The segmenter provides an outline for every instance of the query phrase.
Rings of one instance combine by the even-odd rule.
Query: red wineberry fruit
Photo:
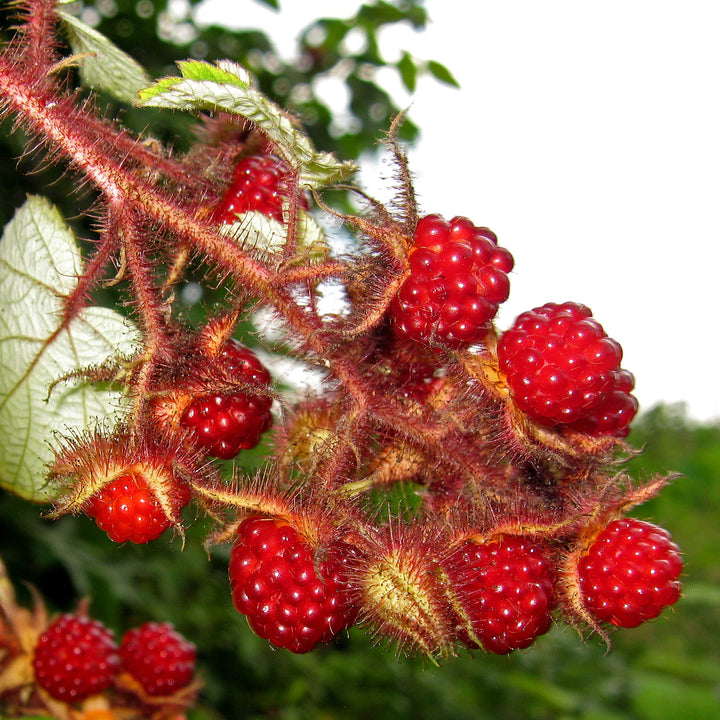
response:
[[[445,565],[455,594],[473,634],[486,650],[498,654],[506,654],[514,650],[528,647],[538,636],[547,632],[552,624],[551,612],[554,607],[553,566],[540,545],[530,539],[513,536],[505,536],[489,542],[466,541],[451,554]],[[469,647],[478,647],[466,627],[458,628],[458,639]]]
[[[507,299],[509,292],[508,273],[512,270],[514,262],[511,254],[505,248],[498,247],[496,235],[487,228],[477,227],[467,218],[457,216],[448,222],[438,215],[429,215],[421,218],[416,227],[409,256],[410,274],[403,283],[390,307],[390,317],[396,333],[420,343],[439,344],[454,347],[466,346],[481,341],[488,332],[499,305]]]
[[[498,346],[498,359],[517,406],[540,424],[551,426],[561,425],[593,435],[609,435],[623,437],[629,433],[629,424],[639,408],[636,399],[630,394],[634,386],[634,378],[628,371],[621,369],[622,349],[618,343],[607,336],[602,327],[592,316],[590,309],[578,303],[567,302],[562,304],[548,303],[519,316],[511,328],[501,336]]]
[[[197,443],[209,454],[222,459],[232,459],[243,449],[253,448],[259,443],[261,435],[272,426],[272,415],[270,411],[272,400],[269,394],[239,392],[235,394],[211,394],[199,396],[188,405],[181,417],[181,424],[193,432]],[[222,363],[228,376],[260,388],[270,386],[271,376],[254,353],[232,338],[225,345],[216,361]]]
[[[149,622],[127,631],[123,637],[119,650],[123,666],[131,676],[137,680],[148,695],[157,696],[171,695],[189,684],[192,680],[195,672],[196,652],[195,645],[179,634],[171,623]]]
[[[293,191],[289,176],[289,170],[279,158],[271,155],[250,155],[241,159],[235,167],[231,184],[217,208],[215,218],[217,222],[230,224],[237,221],[237,215],[249,211],[258,212],[283,223],[283,205],[288,203]],[[302,192],[295,190],[298,206],[307,210],[307,202]]]
[[[233,601],[237,610],[246,616],[253,631],[273,644],[296,653],[306,653],[321,643],[326,643],[355,622],[357,611],[350,592],[345,566],[346,560],[353,555],[353,549],[345,543],[332,544],[319,562],[310,545],[292,526],[282,521],[252,515],[239,525],[237,538],[232,549],[229,570]]]
[[[64,614],[51,623],[39,638],[33,654],[33,668],[36,682],[54,698],[64,702],[71,703],[101,692],[110,687],[119,668],[120,662],[112,632],[98,621],[82,615]]]
[[[679,549],[666,530],[653,524],[633,518],[612,521],[597,536],[579,561],[578,569],[581,595],[586,608],[600,620],[620,627],[631,628],[657,616],[667,606],[673,604],[680,598],[681,584],[678,579],[682,570],[682,559]]]
[[[98,527],[107,533],[111,540],[119,543],[128,542],[143,544],[159,537],[172,523],[172,519],[141,475],[137,473],[125,473],[106,485],[87,502],[85,509],[86,514],[94,518]],[[173,511],[176,515],[190,500],[189,489],[177,482],[169,498]]]

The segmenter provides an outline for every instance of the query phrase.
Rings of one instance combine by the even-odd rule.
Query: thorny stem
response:
[[[351,366],[336,355],[322,338],[320,323],[316,316],[306,313],[287,292],[274,287],[279,277],[244,253],[235,241],[224,236],[206,222],[201,222],[186,212],[179,212],[177,202],[158,190],[145,178],[140,178],[114,157],[115,138],[124,137],[124,132],[110,126],[103,126],[105,137],[101,143],[94,137],[90,142],[84,132],[84,122],[79,122],[75,110],[70,110],[65,102],[60,103],[49,99],[47,93],[38,94],[18,77],[18,69],[0,58],[0,92],[15,111],[23,117],[36,135],[45,139],[57,149],[99,189],[110,203],[119,208],[127,206],[145,214],[148,219],[160,223],[182,241],[191,242],[197,250],[213,261],[221,272],[229,273],[239,281],[246,283],[251,293],[260,296],[278,310],[286,323],[303,336],[309,348],[317,355],[328,359],[339,378],[346,383],[352,394],[358,396],[363,393],[358,389],[361,379]],[[123,142],[122,146],[127,153],[126,159],[133,157],[136,146]]]

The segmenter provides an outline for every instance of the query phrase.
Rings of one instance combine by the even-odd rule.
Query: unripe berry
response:
[[[120,663],[112,633],[100,622],[81,615],[66,614],[57,618],[41,635],[34,650],[33,667],[36,681],[55,699],[71,703],[106,690],[112,684]]]
[[[429,215],[421,218],[416,227],[409,256],[410,274],[401,287],[390,308],[390,316],[396,333],[421,343],[439,344],[454,347],[462,347],[481,341],[488,332],[499,305],[507,299],[509,292],[508,273],[512,270],[514,262],[511,253],[497,245],[497,238],[489,229],[474,226],[466,217],[455,217],[449,222],[437,215]]]
[[[682,559],[679,549],[666,530],[650,523],[632,518],[614,520],[600,532],[579,560],[577,571],[580,579],[580,590],[584,606],[600,620],[620,627],[631,628],[657,616],[667,606],[679,600],[681,585],[678,579],[682,570]]]
[[[438,561],[437,540],[427,530],[398,524],[384,530],[369,542],[367,552],[358,565],[354,574],[363,618],[379,636],[395,640],[403,647],[420,651],[429,656],[441,656],[451,654],[454,641],[452,612],[450,607],[448,590]]]

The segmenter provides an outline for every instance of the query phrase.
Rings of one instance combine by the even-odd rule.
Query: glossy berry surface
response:
[[[120,663],[112,632],[98,621],[79,615],[65,614],[56,619],[40,636],[34,652],[33,665],[36,682],[55,699],[71,703],[104,691],[112,684]]]
[[[215,218],[217,222],[230,224],[237,221],[237,214],[252,211],[261,213],[283,223],[282,205],[288,201],[292,191],[288,176],[288,170],[278,158],[270,155],[251,155],[240,160],[235,168],[231,184],[216,211]],[[307,203],[303,195],[298,191],[297,196],[298,207],[307,208]]]
[[[253,631],[273,644],[296,653],[306,653],[320,643],[328,643],[340,632],[353,624],[356,617],[356,610],[351,598],[344,569],[344,560],[352,555],[352,549],[342,543],[332,546],[321,561],[317,563],[310,545],[293,527],[280,521],[255,516],[246,519],[240,524],[236,541],[232,549],[229,570],[233,601],[237,610],[246,616]]]
[[[549,303],[519,316],[512,327],[501,336],[498,346],[499,365],[506,377],[516,405],[536,421],[547,426],[566,425],[574,430],[594,435],[608,435],[623,437],[629,432],[629,424],[639,408],[636,399],[630,394],[634,386],[634,378],[628,371],[621,369],[622,349],[618,343],[607,336],[602,327],[592,316],[591,310],[582,304],[568,302],[561,304]]]
[[[448,221],[437,215],[427,215],[418,222],[409,256],[410,273],[391,304],[390,313],[393,325],[397,334],[421,343],[439,344],[455,347],[464,346],[481,341],[485,337],[500,304],[507,299],[509,292],[509,280],[507,274],[512,270],[514,262],[511,253],[497,245],[497,237],[488,228],[476,227],[468,218],[456,217]]]
[[[94,518],[98,527],[107,533],[111,540],[119,543],[128,542],[143,544],[159,537],[172,523],[159,501],[143,479],[138,474],[128,473],[120,476],[102,488],[89,502],[85,510],[86,514]],[[178,485],[173,500],[175,513],[189,502],[189,493],[185,487]]]
[[[550,614],[554,606],[553,566],[539,545],[527,539],[511,536],[506,536],[500,539],[483,543],[467,541],[453,552],[446,563],[446,569],[456,595],[474,635],[486,650],[498,654],[506,654],[514,650],[527,647],[540,635],[548,631],[552,622]],[[478,647],[468,629],[460,625],[457,638],[469,647]]]
[[[678,579],[682,570],[682,559],[679,549],[666,530],[653,524],[632,518],[615,520],[601,531],[579,562],[578,569],[582,599],[587,609],[600,620],[620,627],[631,628],[657,616],[667,606],[675,603],[680,595],[681,585]]]
[[[171,695],[189,684],[192,680],[195,672],[196,652],[195,646],[174,629],[173,624],[149,622],[125,632],[120,647],[119,652],[123,667],[130,675],[138,681],[148,695],[155,696]]]
[[[192,431],[198,444],[209,454],[222,459],[232,459],[243,449],[253,448],[259,443],[261,435],[272,426],[272,415],[270,411],[272,399],[269,395],[239,392],[235,394],[213,394],[200,396],[190,403],[182,415],[181,424]],[[231,340],[226,343],[217,361],[222,364],[227,376],[241,383],[251,384],[259,389],[268,388],[272,377],[253,352],[235,340]]]

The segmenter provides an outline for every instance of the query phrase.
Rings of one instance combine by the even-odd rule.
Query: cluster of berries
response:
[[[505,377],[517,407],[535,421],[545,426],[562,426],[592,435],[626,436],[639,404],[631,394],[634,387],[633,375],[621,368],[622,350],[619,344],[607,336],[588,308],[581,304],[567,302],[562,304],[548,303],[518,317],[512,328],[502,334],[497,348],[499,366]],[[395,332],[400,336],[425,345],[445,347],[465,347],[482,342],[490,330],[498,308],[509,296],[508,275],[515,263],[509,251],[498,246],[495,234],[486,228],[474,226],[466,217],[455,217],[449,222],[437,215],[428,215],[418,221],[409,251],[409,271],[388,311]]]
[[[579,551],[563,559],[574,566],[566,574],[577,577],[570,590],[556,568],[561,564],[554,550],[534,538],[509,535],[486,541],[470,538],[444,551],[442,559],[427,556],[414,560],[430,568],[429,574],[447,577],[437,609],[449,627],[452,641],[501,655],[527,647],[550,629],[560,595],[577,591],[585,608],[599,621],[629,629],[655,617],[680,597],[681,552],[664,529],[636,518],[611,521]],[[235,607],[246,616],[252,630],[275,645],[301,654],[329,641],[354,623],[359,613],[376,591],[385,592],[392,603],[393,580],[382,577],[386,570],[362,559],[356,547],[341,542],[330,545],[320,557],[302,535],[288,523],[253,515],[241,522],[231,554],[230,579]],[[399,620],[410,624],[415,621],[410,617]],[[394,598],[401,606],[405,600]]]
[[[442,610],[456,642],[500,654],[526,647],[548,630],[562,596],[580,595],[580,614],[591,613],[591,620],[629,628],[654,617],[678,599],[682,564],[678,548],[663,529],[636,519],[613,520],[586,539],[559,553],[538,538],[509,534],[483,541],[472,538],[455,543],[437,560],[435,573],[446,576],[447,607]],[[247,617],[252,630],[276,646],[304,653],[351,626],[368,602],[377,569],[371,562],[363,564],[360,547],[334,541],[322,546],[284,520],[252,515],[239,522],[230,560],[230,579],[235,607]],[[622,347],[607,336],[588,308],[577,303],[548,304],[521,315],[497,343],[497,366],[515,408],[540,426],[562,428],[594,436],[625,437],[638,406],[632,393],[634,377],[621,367]],[[435,214],[420,218],[408,250],[408,271],[388,309],[389,322],[400,341],[432,348],[463,348],[483,342],[492,330],[498,307],[509,295],[508,275],[515,265],[511,253],[498,245],[495,233],[460,216],[448,221]],[[283,199],[277,189],[286,181],[283,167],[266,158],[250,157],[239,163],[232,185],[217,211],[223,222],[232,222],[235,213],[253,210],[281,219]],[[396,374],[406,376],[406,396],[422,404],[443,382],[434,376],[432,363],[412,363],[396,367]]]
[[[168,402],[173,411],[179,405],[177,428],[171,427],[171,421],[164,418],[163,426],[169,431],[180,429],[190,434],[192,445],[206,455],[227,459],[235,457],[241,450],[254,448],[272,424],[272,398],[266,391],[271,382],[271,377],[254,352],[231,338],[223,344],[216,356],[213,368],[215,373],[231,379],[240,386],[251,386],[254,392],[237,391],[230,394],[198,391],[193,394],[181,391]],[[170,527],[191,498],[189,487],[169,469],[143,470],[129,459],[127,464],[133,469],[120,472],[95,492],[84,504],[83,509],[112,540],[119,543],[130,542],[141,544],[154,540]],[[159,488],[157,480],[159,476],[163,478]],[[174,415],[165,408],[165,415]]]
[[[40,636],[34,650],[33,667],[36,682],[53,698],[68,703],[73,703],[108,690],[116,684],[121,673],[127,673],[148,697],[169,698],[190,685],[195,673],[196,650],[194,645],[177,632],[170,623],[146,623],[125,633],[119,646],[115,643],[113,633],[99,621],[80,614],[64,614],[55,619]]]
[[[332,519],[304,508],[300,494],[283,506],[282,493],[265,487],[248,502],[244,488],[229,489],[221,484],[191,486],[164,469],[151,480],[137,469],[119,474],[86,501],[83,508],[114,541],[148,542],[169,527],[195,492],[207,503],[235,507],[240,515],[215,536],[233,540],[229,569],[233,603],[256,634],[277,646],[301,654],[330,641],[360,619],[433,655],[457,644],[501,654],[528,647],[561,616],[601,631],[601,623],[630,628],[655,617],[680,597],[681,554],[665,530],[644,521],[620,518],[629,504],[616,497],[603,508],[589,481],[588,506],[577,516],[592,518],[585,524],[570,515],[549,521],[541,509],[533,533],[517,517],[517,503],[511,499],[494,510],[496,522],[473,527],[468,518],[481,517],[461,490],[454,489],[439,461],[428,462],[422,443],[405,447],[402,431],[394,438],[386,423],[371,447],[352,446],[362,469],[360,487],[418,478],[426,484],[427,516],[435,542],[390,528],[378,527],[357,508]],[[508,298],[514,259],[491,231],[464,218],[421,217],[407,241],[407,264],[375,332],[373,365],[366,370],[398,397],[410,414],[437,423],[438,438],[463,419],[471,430],[456,433],[462,447],[482,445],[484,438],[512,437],[499,461],[497,448],[479,449],[478,464],[513,488],[505,493],[526,492],[530,503],[542,503],[532,482],[522,488],[522,474],[575,472],[577,477],[604,476],[602,449],[578,463],[573,436],[610,441],[604,449],[626,436],[637,409],[633,375],[621,368],[622,350],[582,304],[552,302],[525,313],[498,339],[493,322],[500,304]],[[202,457],[233,458],[243,449],[255,447],[272,423],[269,373],[252,351],[214,329],[199,339],[198,361],[169,379],[154,407],[159,425],[185,437]],[[298,209],[308,207],[281,162],[270,156],[247,156],[240,161],[213,219],[233,224],[243,212],[256,211],[283,223],[291,200]],[[331,442],[340,403],[328,400],[297,414],[276,440],[280,462],[299,469],[321,467],[323,454],[344,444]],[[118,661],[105,635],[103,658],[84,653],[95,665],[93,683],[110,683]],[[148,641],[144,636],[123,640],[119,656],[150,695],[146,670],[135,670],[127,653]],[[470,370],[457,394],[444,374],[455,353]],[[453,522],[431,525],[435,501],[446,519],[452,503],[467,509],[456,530],[445,531]],[[53,683],[67,695],[74,681],[56,673]],[[38,649],[36,665],[39,683],[49,663]],[[561,451],[547,447],[547,428],[556,432]],[[544,493],[565,493],[563,482],[551,481]],[[385,438],[377,464],[371,461],[379,437]],[[466,389],[476,380],[484,386],[479,394]],[[322,496],[308,494],[308,508]],[[483,372],[472,370],[477,357]]]

